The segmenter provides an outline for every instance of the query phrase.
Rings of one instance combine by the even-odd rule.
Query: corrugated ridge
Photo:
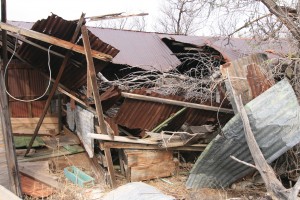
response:
[[[299,128],[300,119],[299,118],[299,106],[296,97],[292,88],[289,84],[287,80],[283,80],[247,104],[246,108],[252,129],[256,139],[266,159],[269,163],[273,161],[294,145],[300,141]],[[186,184],[190,188],[217,187],[226,187],[254,170],[246,166],[233,160],[228,156],[232,155],[246,162],[253,163],[252,158],[245,139],[242,122],[238,114],[229,121],[223,129],[224,137],[218,136],[213,140],[198,159],[193,168]]]

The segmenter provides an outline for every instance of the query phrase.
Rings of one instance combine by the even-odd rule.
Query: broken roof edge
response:
[[[300,142],[300,133],[299,129],[300,119],[300,108],[293,89],[289,83],[288,80],[284,79],[250,102],[245,106],[250,122],[253,133],[262,152],[268,163],[272,162],[285,152],[290,149],[296,144]],[[239,159],[249,163],[254,163],[245,138],[243,126],[240,116],[237,113],[222,129],[224,136],[218,135],[207,147],[197,160],[186,183],[186,187],[191,188],[215,187],[214,188],[226,187],[253,171],[253,169],[247,166],[237,162],[230,158],[231,155]]]

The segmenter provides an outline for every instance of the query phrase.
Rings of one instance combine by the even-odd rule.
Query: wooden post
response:
[[[22,193],[21,189],[18,169],[15,151],[14,143],[12,135],[12,131],[9,112],[8,107],[8,101],[6,93],[4,84],[8,83],[7,77],[4,81],[3,72],[8,62],[7,53],[7,31],[2,30],[2,57],[3,61],[2,70],[0,74],[0,90],[1,96],[0,94],[1,114],[1,118],[2,130],[5,142],[6,152],[6,156],[9,173],[10,186],[10,190],[18,196],[22,198]],[[6,0],[1,0],[1,22],[6,23],[7,19],[6,4]]]
[[[4,87],[4,79],[2,71],[0,74],[0,96],[1,116],[0,114],[2,129],[3,135],[5,143],[7,165],[8,165],[9,176],[11,191],[20,197],[22,197],[22,194],[20,186],[19,174],[18,169],[15,151],[15,148],[13,139],[12,134],[12,130],[10,118],[8,107],[8,102]]]
[[[88,70],[89,71],[88,76],[90,76],[91,77],[87,79],[90,81],[92,88],[94,98],[96,107],[97,117],[98,115],[98,120],[102,135],[103,134],[109,134],[113,139],[113,135],[107,131],[107,128],[104,119],[103,113],[100,96],[99,93],[97,84],[95,68],[94,67],[93,59],[91,55],[91,49],[89,40],[88,35],[87,28],[84,26],[82,26],[81,30],[83,39],[84,49],[86,53],[87,64]]]
[[[106,161],[108,166],[108,170],[110,175],[110,179],[112,188],[115,188],[116,186],[115,172],[114,169],[111,155],[110,148],[108,148],[104,147],[104,151],[106,159]]]
[[[66,66],[68,63],[69,59],[71,56],[71,51],[68,51],[59,70],[58,74],[52,88],[48,98],[45,105],[43,112],[38,123],[37,124],[36,128],[29,144],[26,152],[25,155],[26,156],[29,152],[37,135],[39,130],[46,115],[51,102],[52,98],[54,95],[59,84],[59,82]],[[71,43],[75,43],[84,19],[85,14],[82,14],[80,20],[79,20],[75,31],[71,40]]]
[[[7,56],[7,32],[6,30],[2,30],[2,51],[3,67],[2,65],[4,71],[5,66],[6,67],[8,59]],[[1,0],[1,22],[6,23],[7,19],[6,12],[6,0]],[[6,80],[5,83],[7,83]]]
[[[86,97],[88,98],[93,97],[92,92],[91,77],[89,67],[87,67],[87,88]]]

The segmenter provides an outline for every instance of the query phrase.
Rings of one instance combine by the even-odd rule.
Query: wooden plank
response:
[[[95,139],[109,141],[114,141],[130,143],[148,144],[156,144],[158,145],[159,143],[155,141],[148,141],[144,139],[133,139],[123,136],[114,136],[113,140],[110,136],[102,134],[87,133],[88,137]]]
[[[136,166],[129,168],[130,170],[131,178],[130,178],[132,182],[134,181],[138,181],[154,179],[158,178],[171,176],[174,174],[175,170],[175,163],[173,162],[161,162],[161,163],[146,165],[142,165]]]
[[[27,136],[32,136],[34,133],[34,129],[15,129],[13,133],[14,136],[22,136],[20,135]],[[49,129],[51,130],[47,129],[49,130],[41,130],[39,131],[39,135],[44,136],[52,136],[58,134],[55,130]]]
[[[146,165],[155,164],[163,162],[173,162],[173,151],[157,150],[124,150],[125,154],[127,157],[127,163],[128,167],[138,166],[142,165]]]
[[[110,175],[110,177],[111,187],[114,188],[116,187],[116,182],[115,173],[112,160],[111,153],[109,148],[104,148],[104,153],[106,158],[106,162],[108,166],[108,171]]]
[[[33,129],[33,132],[37,124],[35,123],[26,123],[22,124],[20,123],[18,124],[12,124],[13,133],[15,129],[23,129],[21,128],[28,129]],[[58,133],[58,124],[45,124],[43,123],[40,128],[40,130],[56,130]]]
[[[101,142],[101,148],[107,147],[107,148],[126,149],[148,149],[152,150],[159,149],[163,149],[157,145],[145,144],[130,143],[112,142]],[[168,150],[172,150],[187,151],[204,151],[205,147],[206,149],[207,144],[195,144],[197,145],[185,146],[172,148],[168,148]]]
[[[98,121],[101,131],[102,134],[109,134],[109,136],[113,138],[113,135],[109,132],[107,131],[107,127],[105,122],[104,119],[103,110],[102,108],[100,96],[97,83],[96,74],[93,59],[91,54],[91,50],[90,43],[86,26],[82,26],[81,30],[82,34],[83,44],[84,42],[84,48],[87,62],[88,72],[89,70],[88,76],[91,78],[88,78],[88,81],[90,81],[90,85],[93,91],[94,100],[95,102],[97,115],[98,117]]]
[[[43,169],[43,162],[42,162],[39,168],[35,168],[31,166],[28,167],[28,166],[20,164],[19,171],[23,174],[34,179],[39,181],[47,185],[57,189],[62,188],[63,185],[61,184],[48,173],[50,172],[46,173]],[[48,169],[49,171],[49,166]]]
[[[139,100],[155,102],[163,104],[167,104],[180,106],[198,109],[205,110],[213,111],[217,112],[230,113],[234,113],[233,110],[224,108],[222,108],[211,106],[199,104],[187,102],[174,100],[161,98],[137,94],[128,93],[122,92],[121,95],[126,98],[136,99]]]
[[[51,36],[41,33],[31,30],[26,30],[28,29],[21,28],[4,23],[0,23],[0,27],[2,30],[6,30],[15,33],[28,37],[32,38],[48,43],[64,48],[68,50],[74,51],[81,54],[85,54],[85,52],[83,47],[61,39]],[[112,57],[109,55],[93,50],[91,52],[92,57],[105,61],[111,61]]]
[[[39,120],[39,118],[11,118],[11,123],[14,124],[37,124]],[[58,124],[58,117],[45,117],[43,121],[43,124]]]
[[[19,196],[22,196],[22,194],[20,186],[19,174],[18,170],[14,144],[13,140],[11,124],[9,111],[8,108],[8,102],[7,95],[5,91],[5,87],[4,78],[2,73],[0,73],[0,109],[1,117],[0,115],[1,120],[0,129],[0,135],[2,134],[5,145],[6,154],[5,158],[7,162],[7,168],[2,170],[8,170],[8,175],[9,179],[7,183],[5,183],[11,191]],[[1,183],[1,179],[6,179],[4,175],[0,177],[0,181]]]
[[[18,156],[18,162],[29,162],[36,161],[44,159],[56,157],[69,155],[79,153],[84,152],[84,149],[82,148],[76,152],[71,152],[63,148],[58,149],[60,150],[54,151],[51,148],[50,150],[46,152],[36,153],[32,155],[24,157],[25,156]]]

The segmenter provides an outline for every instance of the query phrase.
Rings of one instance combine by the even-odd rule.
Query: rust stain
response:
[[[46,19],[39,20],[32,26],[31,30],[32,30],[55,37],[64,40],[69,41],[72,37],[77,25],[77,21],[68,21],[56,15],[53,14]],[[87,69],[85,66],[86,60],[85,56],[75,52],[74,51],[61,79],[61,83],[71,90],[75,90],[77,89],[86,83],[86,75]],[[22,58],[35,67],[44,72],[48,75],[48,53],[45,51],[24,42],[18,49],[17,52]],[[89,31],[88,33],[92,49],[104,53],[111,55],[113,57],[117,55],[119,50],[106,43],[105,43]],[[54,79],[58,72],[63,59],[55,55],[51,55],[50,60],[51,69]],[[95,59],[95,66],[96,72],[103,70],[105,66],[104,63]],[[50,49],[64,55],[66,54],[67,50],[53,45]],[[46,48],[49,48],[50,44],[36,40],[37,39],[26,38]],[[82,42],[78,35],[77,43],[82,46]]]

